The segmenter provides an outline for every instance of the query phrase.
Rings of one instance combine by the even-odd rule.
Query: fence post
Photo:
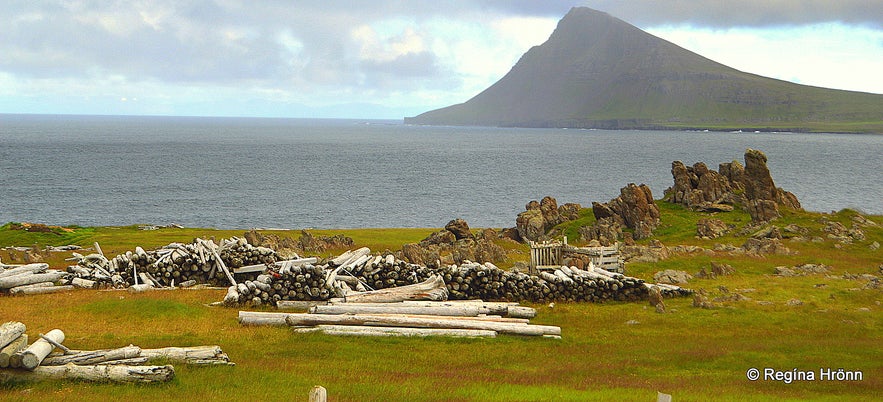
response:
[[[327,396],[327,392],[325,388],[317,385],[312,388],[309,394],[309,402],[326,402]]]

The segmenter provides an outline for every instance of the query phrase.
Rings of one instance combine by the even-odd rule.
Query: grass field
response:
[[[504,336],[494,339],[408,339],[333,337],[320,334],[294,334],[283,328],[238,326],[237,310],[207,306],[223,297],[223,291],[166,291],[138,294],[116,291],[77,291],[66,294],[22,297],[0,297],[0,321],[24,321],[32,337],[58,327],[67,334],[66,346],[81,349],[121,347],[130,344],[147,347],[217,344],[236,362],[236,367],[176,367],[176,380],[162,385],[120,385],[73,382],[16,383],[0,385],[0,400],[305,400],[312,385],[323,385],[332,401],[444,401],[655,400],[657,391],[673,394],[675,401],[743,400],[874,400],[883,388],[883,305],[883,289],[861,289],[868,280],[843,278],[844,273],[881,275],[881,250],[871,250],[873,242],[883,243],[883,216],[869,217],[879,226],[864,228],[865,239],[851,243],[783,241],[797,254],[756,257],[708,251],[673,256],[657,263],[627,264],[627,274],[650,280],[654,272],[671,267],[693,273],[715,261],[732,265],[737,273],[715,279],[692,279],[689,288],[706,290],[712,299],[738,292],[749,299],[719,303],[715,309],[695,309],[688,298],[665,300],[670,313],[660,315],[646,303],[629,303],[532,305],[540,311],[534,323],[561,326],[564,339],[558,340]],[[0,245],[100,244],[107,255],[139,246],[154,247],[199,236],[229,237],[243,232],[199,229],[166,229],[146,232],[133,228],[77,228],[72,232],[38,234],[11,230],[8,225],[0,228]],[[729,235],[712,241],[694,238],[695,222],[702,216],[661,202],[662,223],[655,237],[667,245],[696,245],[711,250],[715,243],[741,245],[748,235]],[[422,239],[434,229],[358,229],[315,232],[319,234],[345,234],[377,251]],[[746,373],[750,368],[814,372],[814,381],[747,380]],[[831,266],[831,273],[794,277],[773,276],[774,267],[805,263],[823,263]],[[820,213],[788,212],[775,225],[797,224],[824,238]],[[829,368],[863,373],[860,381],[821,381],[819,370]],[[717,216],[740,227],[747,223],[747,215],[739,211]],[[853,210],[825,216],[850,226]],[[65,254],[49,258],[53,267],[62,268]],[[515,248],[510,256],[527,258],[526,250]],[[278,234],[297,236],[299,231]],[[0,257],[9,264],[6,251]]]

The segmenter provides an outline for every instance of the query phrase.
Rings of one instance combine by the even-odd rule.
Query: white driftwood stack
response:
[[[534,309],[510,303],[490,303],[479,300],[453,302],[348,303],[341,303],[329,305],[318,305],[311,308],[309,313],[259,312],[239,311],[239,321],[243,325],[291,326],[294,332],[321,332],[334,335],[377,336],[447,336],[470,337],[494,337],[500,334],[561,338],[561,327],[530,324],[528,316],[532,318],[536,314]],[[488,312],[508,312],[510,307],[519,317],[506,317]]]
[[[145,349],[132,345],[120,348],[101,350],[70,350],[63,345],[65,335],[61,330],[55,329],[39,336],[36,341],[29,345],[25,325],[19,322],[8,322],[0,325],[0,383],[9,380],[69,379],[95,381],[124,382],[161,382],[171,380],[174,376],[174,367],[170,365],[155,366],[143,365],[152,361],[159,361],[192,365],[234,365],[226,354],[217,346],[173,347],[154,349]],[[56,349],[60,349],[62,353],[51,353]]]

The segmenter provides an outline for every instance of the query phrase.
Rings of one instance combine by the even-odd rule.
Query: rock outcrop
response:
[[[516,219],[516,228],[519,235],[522,240],[535,241],[541,240],[552,228],[562,223],[574,220],[579,218],[580,204],[573,203],[569,203],[559,206],[556,199],[550,196],[546,196],[540,201],[531,201],[525,206],[526,211],[520,213]]]
[[[466,221],[462,219],[455,219],[445,225],[445,229],[432,233],[418,243],[411,243],[403,245],[400,256],[404,260],[410,263],[424,265],[430,267],[437,268],[441,265],[461,264],[468,260],[480,263],[500,261],[506,258],[505,250],[493,241],[499,238],[497,233],[491,229],[484,229],[478,237],[472,234]]]
[[[622,188],[620,196],[607,203],[593,202],[593,212],[598,223],[605,219],[611,219],[624,226],[634,230],[634,238],[640,239],[649,237],[658,224],[660,215],[659,210],[655,203],[652,193],[649,187],[643,184],[639,186],[631,183]]]
[[[754,222],[766,222],[780,217],[779,206],[801,210],[801,206],[795,195],[776,187],[767,165],[767,157],[762,151],[747,149],[744,155],[745,163],[744,167],[737,161],[720,164],[718,173],[709,169],[700,161],[689,168],[680,161],[673,161],[671,171],[675,184],[666,191],[668,201],[680,204],[695,210],[708,211],[728,211],[727,205],[740,205],[749,212]]]

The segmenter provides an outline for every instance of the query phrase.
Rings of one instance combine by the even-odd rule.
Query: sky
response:
[[[321,118],[398,119],[467,100],[503,77],[529,47],[542,44],[572,6],[586,6],[605,12],[685,48],[740,70],[808,85],[883,94],[883,0],[700,0],[442,1],[124,0],[4,0],[0,6],[0,113],[225,116]]]

